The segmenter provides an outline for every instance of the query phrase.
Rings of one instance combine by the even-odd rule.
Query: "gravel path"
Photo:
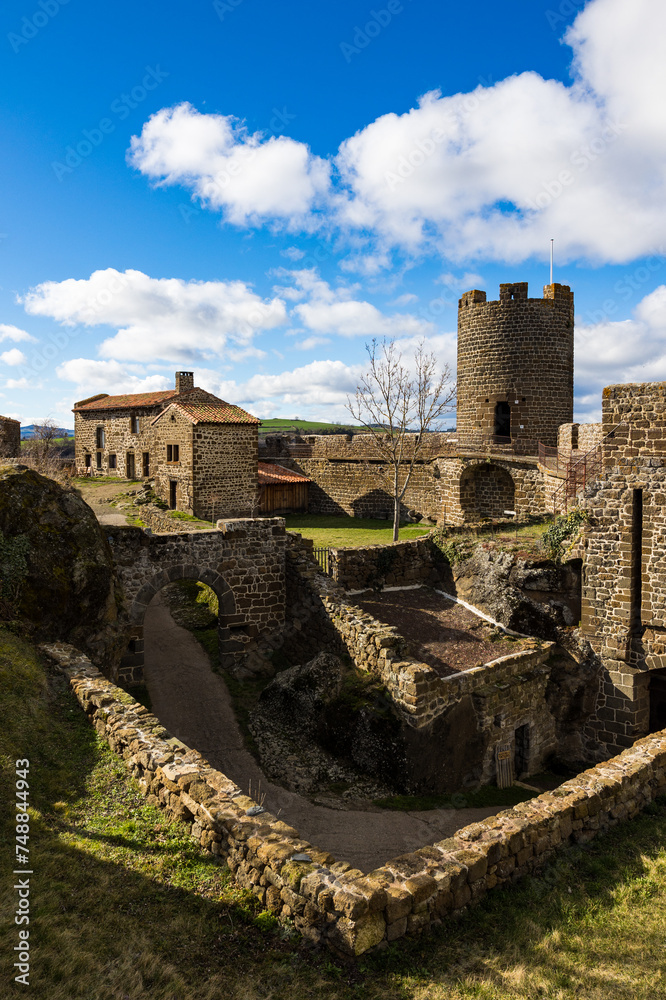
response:
[[[407,813],[382,810],[369,804],[365,810],[341,807],[337,809],[314,805],[304,797],[273,784],[266,779],[253,757],[245,748],[223,678],[213,673],[204,650],[189,632],[175,624],[162,595],[158,594],[149,607],[145,619],[145,675],[154,713],[172,734],[203,754],[213,766],[222,771],[247,792],[251,783],[254,798],[259,785],[266,794],[265,807],[296,828],[301,836],[314,845],[367,872],[404,853],[448,837],[459,828],[498,812],[500,808],[417,811]]]

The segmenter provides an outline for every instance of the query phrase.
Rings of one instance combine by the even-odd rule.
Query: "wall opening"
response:
[[[126,477],[129,479],[135,479],[135,458],[134,453],[126,453]]]
[[[495,408],[494,429],[494,435],[497,437],[510,438],[511,432],[511,415],[509,402],[496,402]]]
[[[529,772],[529,762],[530,740],[529,724],[525,724],[515,729],[514,758],[514,772],[516,777],[519,778]]]
[[[661,670],[650,673],[648,690],[649,692],[649,732],[657,732],[666,729],[666,671]]]
[[[571,450],[579,450],[579,424],[573,424],[571,431]]]
[[[173,480],[169,480],[169,505],[170,509],[177,509],[177,481]]]
[[[489,517],[497,519],[503,518],[505,510],[514,510],[515,494],[515,485],[510,473],[498,466],[488,463],[467,468],[460,478],[460,505],[467,518]]]
[[[144,478],[150,477],[150,457],[148,452],[142,452],[142,473]]]
[[[632,634],[640,630],[642,623],[642,614],[641,610],[642,598],[642,554],[643,532],[643,489],[634,489],[632,500],[631,556],[630,589],[630,614],[629,627]]]

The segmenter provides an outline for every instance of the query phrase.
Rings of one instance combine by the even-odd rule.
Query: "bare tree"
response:
[[[24,458],[25,462],[37,471],[51,477],[55,477],[60,470],[59,449],[56,442],[59,436],[59,430],[57,424],[52,420],[48,419],[34,424],[34,431],[33,438],[27,442],[27,447]]]
[[[442,415],[450,410],[455,394],[455,386],[452,382],[450,367],[437,365],[434,353],[425,352],[423,340],[419,343],[410,366],[404,366],[400,352],[393,341],[383,340],[380,344],[374,339],[366,348],[370,361],[369,369],[362,377],[353,397],[348,397],[347,407],[353,418],[360,422],[372,436],[378,455],[389,467],[390,484],[394,507],[393,520],[393,541],[398,541],[401,503],[407,490],[415,464],[424,451],[425,439],[428,431],[433,429]]]

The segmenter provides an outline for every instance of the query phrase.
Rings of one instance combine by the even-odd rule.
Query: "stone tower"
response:
[[[536,441],[556,447],[558,425],[573,421],[573,355],[574,311],[573,294],[568,286],[558,284],[546,285],[542,299],[528,298],[528,283],[501,284],[499,301],[486,302],[486,292],[477,290],[466,291],[458,303],[458,364],[457,429],[462,447],[467,440],[476,444],[512,444],[521,453],[535,453]]]

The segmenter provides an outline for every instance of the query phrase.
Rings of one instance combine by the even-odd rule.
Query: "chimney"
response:
[[[194,373],[185,371],[175,372],[175,389],[178,394],[194,389]]]

